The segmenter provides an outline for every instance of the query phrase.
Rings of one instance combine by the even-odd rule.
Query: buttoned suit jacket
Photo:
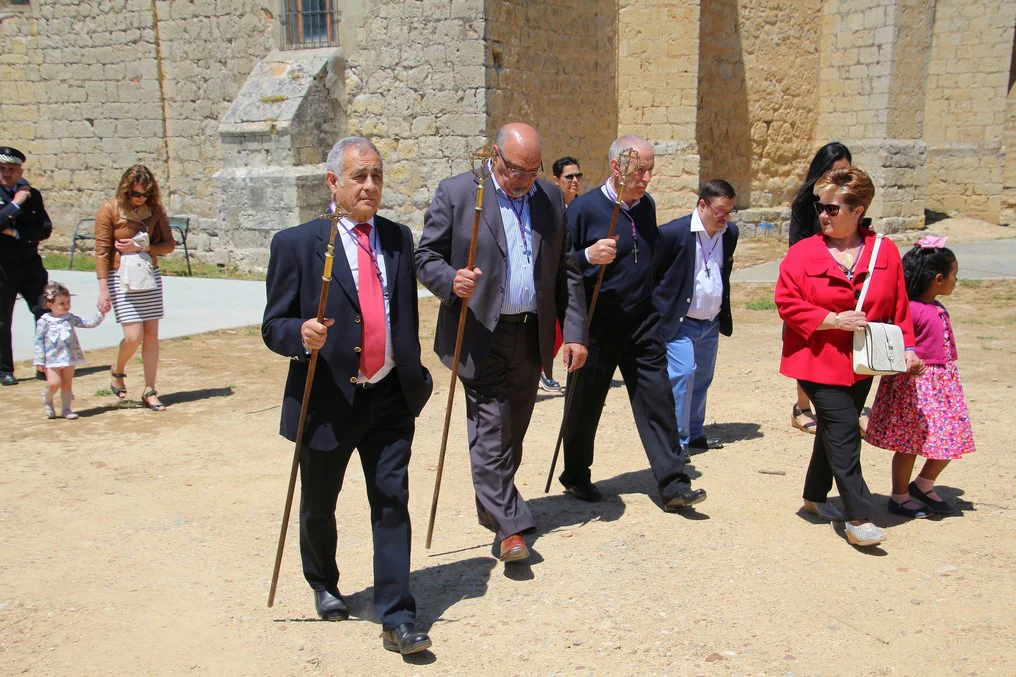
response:
[[[325,255],[331,224],[329,219],[320,218],[279,232],[273,237],[266,281],[267,299],[262,328],[263,341],[272,351],[291,358],[281,414],[280,433],[291,441],[295,439],[308,366],[308,354],[302,343],[301,326],[305,321],[316,317],[321,289]],[[336,320],[328,330],[326,342],[319,352],[305,426],[304,444],[314,449],[331,450],[339,445],[341,426],[348,422],[351,413],[362,347],[362,321],[356,284],[339,239],[346,236],[340,223],[325,316]],[[433,389],[430,373],[422,366],[416,281],[413,272],[413,243],[411,231],[405,226],[375,215],[375,224],[385,265],[390,307],[390,332],[397,376],[409,410],[414,417],[420,414]]]
[[[548,181],[537,179],[535,193],[529,198],[540,353],[543,370],[552,377],[555,322],[561,320],[564,342],[587,344],[585,298],[580,271],[568,257],[572,247],[564,213],[564,202],[559,188]],[[417,275],[420,281],[441,300],[433,348],[444,364],[451,369],[462,300],[451,290],[456,271],[467,266],[474,219],[478,182],[470,171],[440,182],[425,216],[423,233],[415,257]],[[488,175],[484,180],[484,195],[474,265],[483,272],[469,302],[458,373],[461,378],[469,380],[478,374],[491,348],[493,335],[500,315],[507,282],[507,246],[503,223],[492,179]]]
[[[43,199],[39,190],[29,186],[30,196],[20,207],[7,200],[5,195],[0,192],[0,230],[10,228],[18,231],[18,238],[0,233],[0,250],[4,250],[11,254],[22,253],[28,256],[35,256],[38,242],[49,238],[52,232],[52,223],[44,205]],[[28,183],[19,181],[19,185]]]
[[[695,280],[696,236],[691,230],[692,214],[668,222],[660,227],[660,243],[655,254],[660,258],[656,263],[659,277],[653,292],[654,306],[661,316],[660,335],[668,343],[676,338],[687,315],[693,297]],[[723,285],[721,308],[718,316],[720,332],[729,337],[733,331],[732,315],[730,305],[730,278],[734,253],[739,235],[738,225],[730,223],[722,235],[723,263],[721,272]]]

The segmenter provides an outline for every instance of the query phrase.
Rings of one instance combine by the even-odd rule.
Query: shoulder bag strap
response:
[[[868,266],[868,272],[854,311],[861,312],[862,307],[875,269],[875,265],[879,251],[881,242],[883,238],[883,234],[877,234],[871,257]]]

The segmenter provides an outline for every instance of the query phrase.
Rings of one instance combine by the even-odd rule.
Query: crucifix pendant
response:
[[[711,278],[711,271],[707,261],[704,265],[704,270],[707,276],[707,278]]]
[[[636,265],[638,261],[639,248],[637,238],[634,242],[633,251],[632,249],[633,255],[633,261]]]

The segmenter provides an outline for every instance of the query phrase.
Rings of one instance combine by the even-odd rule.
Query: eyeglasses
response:
[[[527,170],[517,166],[507,161],[499,149],[497,150],[498,156],[504,164],[512,178],[520,179],[521,178],[533,179],[540,175],[544,170],[542,162],[537,170]]]
[[[574,173],[566,174],[562,175],[562,179],[566,181],[578,180],[583,177],[583,172],[576,172]]]
[[[703,200],[712,212],[717,219],[723,220],[731,218],[735,216],[739,211],[735,209],[728,211],[724,211],[715,209],[708,201]]]
[[[840,212],[841,206],[837,204],[826,204],[816,201],[815,206],[816,213],[820,215],[824,213],[831,217],[837,216]]]
[[[130,189],[129,193],[131,198],[148,198],[153,195],[153,191],[143,192],[138,192]]]

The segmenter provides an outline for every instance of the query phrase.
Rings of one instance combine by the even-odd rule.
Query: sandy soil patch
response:
[[[466,455],[463,398],[457,397],[433,550],[423,548],[449,376],[430,351],[436,302],[423,302],[425,358],[439,386],[419,422],[412,466],[413,582],[421,621],[430,627],[434,650],[407,661],[382,649],[371,601],[371,542],[361,469],[352,462],[339,503],[341,589],[349,600],[355,619],[340,624],[318,622],[299,565],[296,531],[291,528],[276,607],[265,606],[292,449],[276,432],[286,360],[265,350],[255,327],[165,342],[160,383],[166,413],[114,408],[106,389],[112,349],[93,352],[76,383],[81,421],[43,420],[36,381],[1,391],[0,497],[0,662],[3,674],[289,675],[294,674],[507,674],[844,675],[1011,674],[1016,660],[1016,505],[1011,437],[1016,282],[964,284],[946,302],[953,315],[979,451],[946,469],[941,492],[963,508],[960,516],[904,523],[886,513],[890,454],[865,446],[864,472],[876,497],[876,520],[890,531],[884,548],[862,551],[847,545],[841,533],[800,513],[800,493],[812,439],[788,426],[794,385],[777,374],[781,322],[765,303],[772,288],[739,285],[734,291],[735,335],[721,341],[716,381],[709,396],[708,432],[726,441],[725,448],[697,455],[692,471],[710,499],[686,516],[662,513],[622,386],[611,390],[598,439],[594,476],[606,498],[601,504],[586,505],[543,486],[561,415],[563,397],[540,398],[518,480],[540,524],[531,564],[505,567],[492,559],[490,533],[476,524]],[[128,367],[130,398],[140,395],[140,364]]]

